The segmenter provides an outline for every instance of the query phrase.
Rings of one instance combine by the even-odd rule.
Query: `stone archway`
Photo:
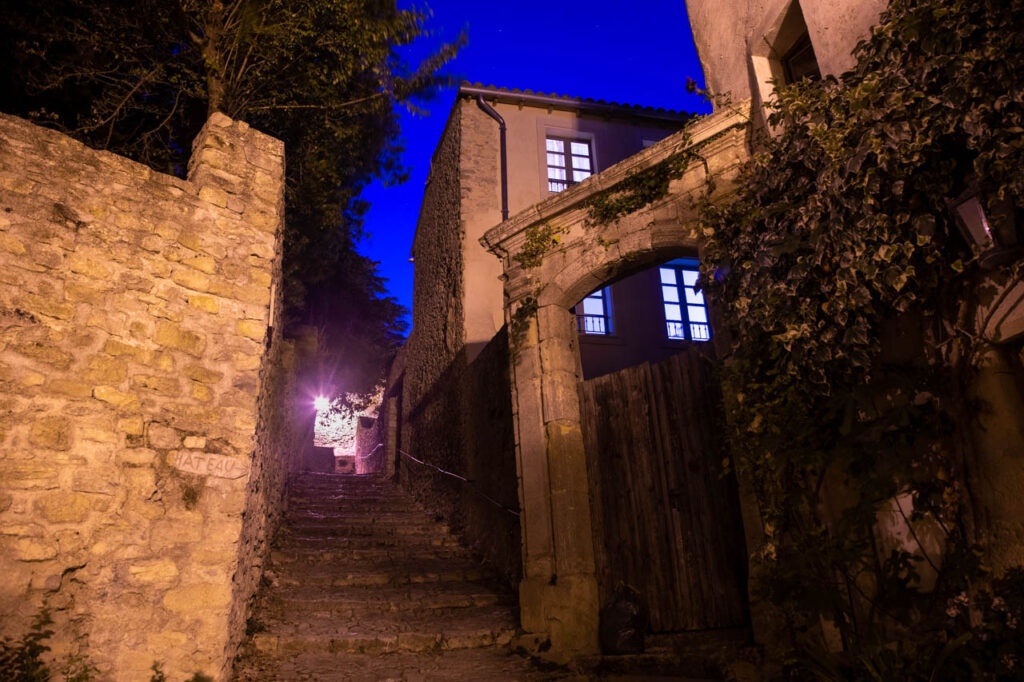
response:
[[[550,655],[558,660],[598,651],[598,593],[591,528],[591,509],[577,385],[579,373],[575,318],[569,309],[588,293],[616,277],[699,248],[694,201],[709,189],[710,173],[714,179],[713,201],[729,196],[739,165],[749,157],[749,103],[700,119],[681,132],[583,182],[547,199],[487,232],[480,242],[504,262],[505,306],[512,351],[512,387],[521,516],[523,572],[520,594],[522,628],[551,638]],[[671,182],[667,197],[611,224],[597,227],[588,224],[586,201],[596,193],[612,190],[626,178],[687,150],[697,152],[705,163],[691,165],[681,178]]]

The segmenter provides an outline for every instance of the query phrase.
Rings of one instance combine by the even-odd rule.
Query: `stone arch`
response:
[[[591,509],[578,394],[578,342],[571,308],[590,292],[609,281],[678,256],[698,252],[700,243],[696,228],[696,200],[712,191],[712,200],[729,196],[739,165],[748,158],[749,102],[703,118],[688,128],[525,211],[487,232],[480,242],[503,261],[506,317],[510,330],[513,405],[521,517],[523,578],[519,588],[522,628],[550,639],[549,657],[561,660],[598,650],[598,593],[591,526]],[[606,225],[591,225],[586,201],[596,193],[611,191],[626,178],[688,149],[698,149],[703,163],[692,163],[682,177],[672,182],[665,198]]]

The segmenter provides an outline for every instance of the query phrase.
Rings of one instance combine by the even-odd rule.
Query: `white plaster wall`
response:
[[[757,64],[756,56],[769,56],[781,21],[791,6],[799,2],[813,47],[822,73],[838,75],[855,65],[852,52],[857,43],[870,35],[870,30],[888,4],[888,0],[686,0],[687,11],[707,84],[715,94],[731,93],[734,100],[752,99],[760,102],[771,90],[760,86],[771,74]]]

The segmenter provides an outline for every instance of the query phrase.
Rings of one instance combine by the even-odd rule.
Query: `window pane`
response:
[[[664,304],[666,321],[682,321],[681,307],[675,304]]]
[[[671,322],[667,322],[667,336],[671,339],[685,339],[684,329],[682,324],[678,322]]]
[[[682,275],[683,281],[686,286],[691,287],[695,286],[699,275],[698,271],[692,270],[685,269],[687,270],[682,270]]]
[[[564,144],[561,140],[546,139],[546,149],[549,151],[564,152]]]
[[[604,303],[602,299],[598,297],[589,297],[583,300],[583,304],[584,314],[589,315],[595,315],[604,316]]]
[[[561,168],[548,167],[548,176],[549,180],[559,180],[563,181],[566,180],[566,171]]]
[[[703,292],[699,292],[690,287],[686,287],[685,290],[687,303],[702,305],[704,304]]]
[[[572,156],[572,164],[574,169],[591,170],[590,160],[589,157]]]
[[[676,285],[676,277],[675,270],[671,268],[660,268],[660,273],[661,281],[663,284],[667,284]]]
[[[573,180],[576,182],[580,182],[586,179],[592,175],[589,171],[585,171],[573,170]]]
[[[667,303],[679,303],[679,297],[678,288],[672,284],[668,286],[662,286],[663,301]]]
[[[566,188],[566,184],[561,182],[549,181],[548,186],[549,192],[560,192]]]
[[[691,305],[687,306],[688,314],[690,321],[696,323],[707,323],[707,318],[706,309],[702,306],[697,306]]]
[[[565,159],[564,155],[555,153],[547,152],[547,165],[550,166],[560,167],[564,167],[565,163]]]
[[[571,142],[571,153],[574,155],[586,156],[589,157],[590,153],[589,144],[585,142]]]
[[[707,341],[711,338],[709,325],[692,323],[690,326],[691,335],[693,340],[698,341]]]

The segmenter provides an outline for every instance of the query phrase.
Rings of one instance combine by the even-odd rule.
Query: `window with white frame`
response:
[[[680,259],[664,264],[659,268],[659,272],[667,334],[669,339],[696,341],[708,341],[711,337],[711,331],[707,313],[707,308],[703,293],[695,288],[699,273],[696,261],[688,259]]]
[[[610,295],[610,289],[606,287],[595,291],[583,299],[574,309],[577,320],[577,329],[580,334],[601,335],[608,335],[612,334]]]
[[[591,176],[594,171],[592,156],[591,145],[588,140],[548,136],[546,140],[546,148],[548,191],[553,192],[559,192],[565,189],[570,185],[580,182]]]

